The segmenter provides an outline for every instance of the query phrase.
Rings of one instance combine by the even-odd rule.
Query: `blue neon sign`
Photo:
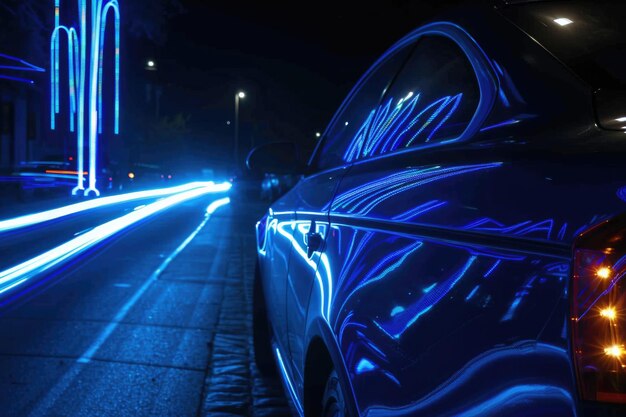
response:
[[[87,0],[78,0],[79,29],[65,26],[60,24],[60,0],[55,0],[55,27],[51,36],[51,130],[56,128],[56,116],[60,111],[60,34],[66,33],[68,41],[68,57],[70,117],[70,132],[77,130],[77,186],[71,191],[74,195],[82,191],[85,196],[101,194],[96,186],[97,158],[97,145],[98,135],[102,133],[103,121],[102,87],[103,83],[103,71],[106,24],[109,13],[113,13],[115,37],[115,88],[114,111],[114,134],[119,134],[119,106],[120,54],[120,13],[118,0],[91,0],[91,25],[87,20]],[[88,188],[85,189],[84,176],[85,103],[87,99],[89,165],[88,176]],[[87,41],[88,31],[90,35],[89,56]],[[87,73],[87,64],[89,58],[89,73]]]

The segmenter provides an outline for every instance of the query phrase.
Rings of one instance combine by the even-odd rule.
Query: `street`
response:
[[[265,208],[260,203],[224,205],[206,218],[206,208],[219,197],[208,195],[186,201],[153,216],[99,243],[80,256],[47,273],[24,291],[4,298],[0,318],[0,413],[4,416],[96,416],[100,415],[169,416],[284,416],[289,414],[280,381],[260,378],[252,360],[251,321],[251,296],[255,257],[254,224]],[[3,270],[111,219],[133,210],[148,202],[142,201],[118,205],[64,218],[36,228],[3,233],[0,243]]]

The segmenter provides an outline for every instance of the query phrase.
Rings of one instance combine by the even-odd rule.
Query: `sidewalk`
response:
[[[211,339],[207,343],[210,351],[204,382],[200,415],[213,417],[240,416],[290,416],[280,381],[266,379],[260,376],[253,361],[252,327],[252,285],[255,263],[255,250],[254,223],[264,209],[261,204],[246,205],[246,210],[230,206],[219,209],[206,226],[161,276],[162,280],[188,280],[199,283],[210,283],[212,288],[202,292],[207,296],[206,303],[219,303],[219,310],[216,316]],[[215,291],[215,286],[219,287],[221,291]],[[220,300],[214,300],[218,293]]]
[[[0,407],[2,416],[142,416],[262,416],[285,417],[290,415],[280,381],[261,378],[253,362],[251,299],[255,256],[254,224],[264,210],[263,205],[251,202],[220,207],[186,247],[182,244],[199,223],[210,197],[185,204],[108,244],[89,260],[68,271],[52,286],[28,302],[16,305],[0,317],[0,331],[6,336],[0,344]]]

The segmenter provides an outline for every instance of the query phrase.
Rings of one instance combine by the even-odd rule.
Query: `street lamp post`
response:
[[[239,100],[245,98],[245,93],[241,91],[235,95],[235,126],[234,130],[235,134],[234,141],[234,159],[235,169],[239,168],[238,167],[239,142]]]

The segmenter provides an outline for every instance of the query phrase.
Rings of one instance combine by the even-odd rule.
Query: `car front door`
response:
[[[333,285],[333,278],[327,268],[328,262],[324,254],[325,242],[329,232],[329,212],[331,202],[352,160],[349,147],[356,137],[363,134],[361,121],[369,115],[370,110],[378,105],[385,91],[390,85],[410,53],[412,45],[403,45],[379,61],[375,66],[361,81],[346,100],[324,134],[311,162],[311,168],[315,173],[304,178],[293,191],[295,219],[291,226],[291,250],[286,295],[290,366],[298,395],[302,398],[304,378],[304,362],[307,348],[304,339],[309,302],[311,291],[319,291],[319,295],[324,299],[318,309],[323,316],[327,317]]]

